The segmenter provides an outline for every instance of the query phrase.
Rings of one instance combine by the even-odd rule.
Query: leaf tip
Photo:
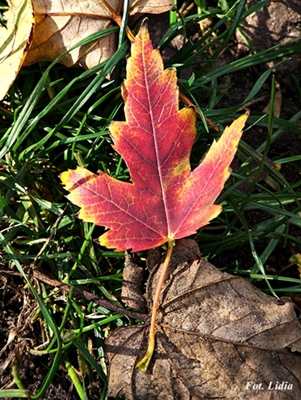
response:
[[[250,110],[248,109],[247,108],[244,114],[243,114],[234,121],[235,124],[235,122],[240,123],[242,124],[242,128],[240,129],[243,129],[245,124],[247,120],[250,115]]]
[[[62,172],[59,176],[59,177],[61,181],[64,186],[68,183],[68,178],[70,170],[69,170]]]
[[[70,174],[74,171],[69,169],[61,173],[59,177],[61,181],[62,184],[66,190],[70,191]]]
[[[140,29],[142,28],[146,28],[148,31],[148,24],[149,18],[147,17],[143,19],[141,24]]]

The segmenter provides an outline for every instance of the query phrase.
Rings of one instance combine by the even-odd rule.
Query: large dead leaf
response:
[[[59,56],[81,40],[90,35],[106,28],[112,25],[112,14],[101,0],[80,1],[76,0],[32,0],[35,16],[36,26],[32,44],[29,52],[23,65],[30,65],[37,62],[46,61],[53,61]],[[86,68],[91,68],[113,55],[116,49],[116,35],[113,33],[102,38],[97,41],[86,46],[82,46],[77,48],[64,57],[61,62],[68,67],[78,64]],[[160,13],[170,10],[172,4],[172,0],[161,0],[158,4],[158,0],[130,0],[129,16],[138,13]],[[119,9],[119,0],[106,0],[110,7],[117,13]]]
[[[34,26],[34,21],[32,5],[30,0],[7,0],[9,10],[4,13],[3,18],[6,22],[6,27],[0,25],[0,74],[1,78],[0,93],[0,100],[4,97],[22,65],[30,43],[30,39]]]
[[[114,19],[122,7],[122,0],[106,0],[113,13],[107,8],[102,0],[81,1],[77,0],[7,0],[9,10],[4,13],[3,17],[7,24],[7,28],[0,25],[0,76],[6,78],[1,80],[0,95],[0,100],[5,96],[9,88],[15,79],[21,67],[44,61],[53,62],[57,57],[88,36],[112,25]],[[91,68],[112,56],[116,50],[116,34],[113,33],[85,46],[80,46],[69,53],[60,62],[69,67],[76,64],[86,68]],[[130,0],[129,15],[148,13],[160,13],[170,10],[173,4],[172,0],[161,0],[159,4],[157,0]]]
[[[221,272],[212,265],[200,258],[196,244],[190,240],[180,240],[176,246],[169,271],[169,276],[161,294],[161,302],[157,319],[156,350],[146,375],[134,366],[144,353],[147,342],[147,327],[143,325],[117,329],[106,341],[106,350],[110,365],[109,370],[109,396],[136,400],[207,399],[294,399],[301,398],[301,329],[295,314],[293,304],[285,298],[279,300],[264,294],[240,277]],[[154,266],[162,259],[158,250],[151,250],[148,262],[151,273],[148,283],[147,300],[150,308],[162,264],[159,269]]]

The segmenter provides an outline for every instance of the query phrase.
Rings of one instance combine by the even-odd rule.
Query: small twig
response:
[[[114,312],[120,313],[130,318],[135,319],[139,319],[145,322],[149,321],[148,320],[148,315],[128,310],[114,304],[107,300],[99,298],[99,297],[87,291],[76,288],[72,288],[74,296],[89,301],[93,302],[110,310]],[[25,267],[24,270],[32,273],[33,277],[45,283],[62,291],[70,292],[71,288],[68,284],[63,284],[59,281],[51,278],[37,270],[33,269],[29,267]]]

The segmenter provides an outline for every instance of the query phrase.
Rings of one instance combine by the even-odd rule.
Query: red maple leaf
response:
[[[60,177],[69,193],[68,199],[81,208],[79,218],[111,229],[99,238],[102,245],[120,251],[132,248],[135,252],[159,246],[168,241],[185,237],[194,233],[199,228],[207,224],[221,212],[221,206],[214,204],[230,174],[229,166],[235,153],[248,115],[243,115],[226,128],[218,142],[214,142],[200,165],[191,172],[189,159],[192,146],[196,136],[195,115],[192,108],[178,109],[178,93],[176,72],[172,69],[164,70],[162,59],[158,50],[153,49],[146,26],[142,27],[136,37],[127,67],[127,76],[122,92],[125,103],[126,122],[115,122],[111,124],[110,131],[115,144],[114,148],[125,160],[129,170],[132,183],[121,182],[100,171],[98,175],[80,167],[75,170],[66,171]]]

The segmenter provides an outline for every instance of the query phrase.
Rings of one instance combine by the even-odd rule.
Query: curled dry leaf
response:
[[[156,350],[146,375],[134,366],[144,353],[148,337],[147,326],[137,326],[117,329],[106,341],[106,351],[109,362],[109,396],[134,400],[209,399],[213,398],[226,399],[275,399],[279,400],[301,398],[301,328],[295,314],[293,304],[284,298],[279,300],[264,294],[240,277],[221,272],[212,265],[199,257],[196,245],[193,241],[185,239],[179,241],[175,248],[167,280],[161,294],[160,306],[157,319]],[[147,300],[150,308],[152,304],[152,297],[162,265],[158,268],[154,268],[154,264],[161,258],[157,250],[152,250],[148,260],[151,273],[148,283]],[[277,384],[283,386],[286,390],[277,390]]]
[[[4,13],[3,18],[6,22],[6,27],[0,25],[0,74],[1,78],[0,93],[0,100],[5,96],[9,88],[16,77],[22,65],[30,43],[30,38],[32,34],[34,26],[34,19],[32,6],[30,0],[7,0],[9,9]]]
[[[112,14],[108,9],[102,0],[79,1],[73,0],[32,0],[36,23],[36,27],[31,48],[23,65],[30,65],[37,62],[48,61],[53,61],[59,56],[81,40],[90,35],[106,28],[112,25]],[[78,64],[86,68],[91,68],[96,65],[112,56],[116,49],[116,34],[113,33],[101,38],[95,42],[87,45],[79,47],[73,50],[64,57],[61,62],[68,67]],[[161,13],[169,10],[172,6],[171,0],[161,0],[159,6],[157,0],[130,0],[129,16],[138,13]],[[120,0],[108,0],[106,1],[113,10],[118,13]]]

